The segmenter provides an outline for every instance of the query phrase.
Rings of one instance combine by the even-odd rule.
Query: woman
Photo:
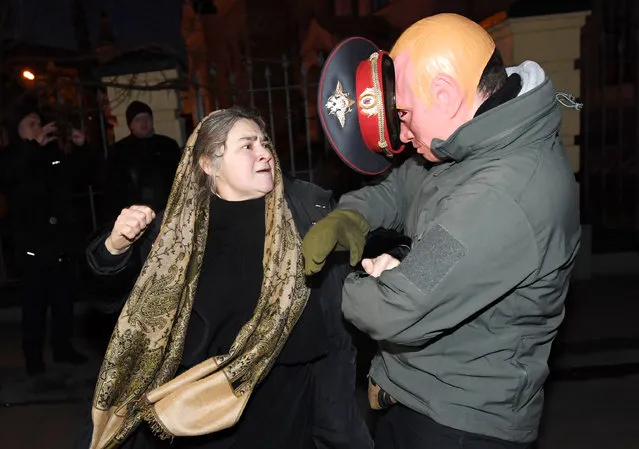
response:
[[[95,272],[115,276],[135,263],[134,249],[145,262],[111,338],[99,377],[92,408],[93,436],[85,435],[82,447],[100,448],[111,447],[160,448],[169,444],[161,438],[174,438],[171,447],[198,448],[353,448],[372,447],[371,439],[356,407],[354,394],[355,354],[341,317],[341,286],[349,266],[335,261],[333,269],[317,278],[304,279],[300,237],[332,208],[330,193],[302,181],[285,181],[267,138],[263,121],[258,116],[236,108],[214,112],[200,124],[186,145],[167,207],[159,217],[142,205],[123,210],[109,235],[98,239],[87,249],[88,261]]]

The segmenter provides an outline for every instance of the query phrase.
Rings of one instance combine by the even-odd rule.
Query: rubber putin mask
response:
[[[428,160],[438,162],[439,158],[431,152],[431,143],[434,138],[446,140],[462,125],[470,120],[483,100],[476,95],[481,76],[495,49],[494,40],[480,25],[462,16],[454,14],[439,14],[418,21],[403,32],[390,52],[394,61],[396,77],[396,103],[401,122],[401,139],[405,142],[411,142],[416,150]]]

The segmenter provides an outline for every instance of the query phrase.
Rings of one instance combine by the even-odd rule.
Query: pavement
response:
[[[555,344],[551,361],[551,376],[546,387],[546,402],[537,449],[639,449],[639,327],[636,323],[639,312],[639,276],[608,276],[574,283],[566,303],[566,317]],[[14,307],[0,308],[0,339],[3,348],[0,355],[0,430],[3,436],[0,449],[72,449],[74,438],[87,414],[99,366],[111,323],[93,311],[86,301],[76,305],[77,325],[76,347],[91,358],[89,362],[81,367],[52,364],[50,354],[46,353],[47,373],[30,379],[25,375],[20,348],[19,310]],[[365,390],[358,391],[361,398],[365,403]]]

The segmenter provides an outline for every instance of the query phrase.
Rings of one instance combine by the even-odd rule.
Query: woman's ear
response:
[[[213,172],[213,170],[212,161],[207,157],[202,156],[199,160],[199,165],[200,167],[208,176],[212,176]]]

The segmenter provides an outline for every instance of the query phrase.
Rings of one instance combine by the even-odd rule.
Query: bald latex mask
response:
[[[435,162],[440,160],[431,152],[431,143],[434,138],[446,140],[462,125],[471,119],[485,98],[477,91],[481,76],[495,49],[494,41],[482,27],[465,17],[454,14],[440,14],[420,20],[403,32],[391,51],[396,73],[396,103],[401,122],[401,139],[405,142],[411,142],[417,151],[430,161]]]

